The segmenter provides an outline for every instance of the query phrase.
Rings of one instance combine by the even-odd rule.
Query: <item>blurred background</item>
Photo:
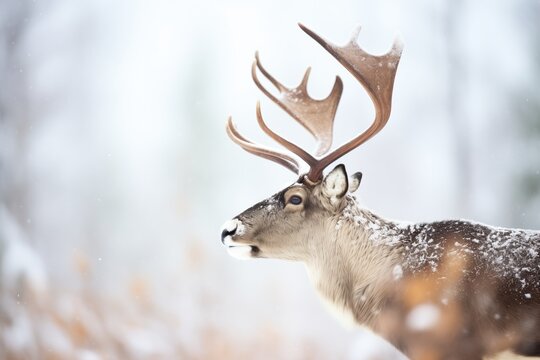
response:
[[[387,359],[400,356],[364,331],[344,329],[322,308],[301,264],[278,261],[239,261],[229,257],[220,242],[220,225],[249,206],[296,180],[294,175],[278,165],[247,154],[228,139],[223,128],[229,114],[246,137],[271,145],[257,128],[254,115],[256,99],[261,99],[266,119],[275,130],[311,149],[314,141],[282,111],[262,97],[250,79],[250,66],[257,48],[267,69],[287,86],[297,86],[307,65],[313,66],[309,90],[314,97],[326,97],[337,73],[344,79],[345,90],[336,119],[336,145],[369,126],[374,111],[366,93],[332,57],[295,25],[300,21],[335,43],[344,44],[359,23],[363,26],[359,41],[366,50],[379,55],[387,50],[398,33],[406,44],[395,82],[393,112],[387,127],[374,139],[342,159],[350,171],[363,171],[364,179],[358,194],[361,204],[388,218],[414,221],[465,218],[500,226],[540,229],[540,1],[389,0],[283,1],[133,1],[1,0],[0,5],[0,359]]]

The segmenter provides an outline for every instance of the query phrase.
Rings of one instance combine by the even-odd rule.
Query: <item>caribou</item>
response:
[[[526,356],[540,356],[540,231],[500,228],[462,220],[447,220],[428,223],[406,223],[388,220],[361,206],[353,194],[359,187],[362,174],[357,172],[349,176],[343,164],[336,165],[326,176],[322,172],[330,165],[377,134],[385,127],[390,116],[394,81],[402,51],[402,43],[397,39],[387,54],[376,56],[363,50],[357,43],[359,28],[346,46],[336,46],[300,23],[301,29],[322,46],[360,82],[374,104],[375,116],[371,125],[351,140],[331,151],[334,119],[344,84],[338,75],[328,97],[321,100],[310,97],[307,90],[310,68],[306,72],[299,86],[288,88],[275,79],[263,66],[257,52],[252,68],[252,77],[257,87],[310,133],[318,144],[314,155],[271,130],[263,118],[260,103],[256,107],[257,123],[263,131],[292,154],[272,149],[249,140],[239,132],[229,116],[226,126],[228,136],[245,151],[277,163],[296,173],[297,177],[293,184],[251,207],[223,225],[221,239],[230,255],[240,258],[272,258],[298,261],[305,264],[312,282],[325,302],[347,323],[368,327],[413,359],[478,359],[506,350]],[[259,72],[277,89],[277,96],[267,89],[259,79]],[[298,157],[310,168],[302,173]]]

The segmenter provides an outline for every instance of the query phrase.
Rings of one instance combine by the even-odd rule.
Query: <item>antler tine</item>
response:
[[[260,102],[257,102],[256,111],[257,120],[259,125],[264,132],[277,142],[292,152],[297,155],[303,160],[311,167],[315,166],[319,160],[316,159],[304,150],[298,146],[285,139],[276,133],[271,130],[266,124],[263,119],[260,106]]]
[[[343,84],[340,78],[337,76],[332,90],[327,98],[320,100],[310,97],[307,91],[307,85],[311,69],[308,68],[299,86],[292,89],[287,88],[276,80],[262,65],[257,51],[252,68],[252,76],[255,83],[260,90],[275,103],[283,109],[313,135],[317,142],[316,156],[321,156],[328,152],[332,144],[333,123],[339,102],[343,89]],[[257,68],[276,88],[280,94],[279,98],[275,96],[271,93],[262,85],[257,76]]]
[[[299,174],[299,166],[297,161],[293,158],[283,153],[260,146],[255,144],[244,137],[239,133],[234,124],[231,117],[229,117],[226,126],[226,131],[231,140],[248,152],[258,156],[275,162],[298,174]]]
[[[356,40],[360,30],[360,26],[355,32],[353,37],[348,44],[342,47],[337,46],[327,41],[303,25],[299,24],[302,30],[314,39],[342,64],[365,88],[373,102],[375,107],[375,118],[372,124],[367,130],[321,159],[315,166],[311,168],[307,176],[312,181],[318,181],[321,177],[325,167],[371,138],[381,130],[386,124],[390,115],[392,94],[394,81],[402,50],[401,41],[396,40],[388,53],[380,56],[371,55],[359,47]]]

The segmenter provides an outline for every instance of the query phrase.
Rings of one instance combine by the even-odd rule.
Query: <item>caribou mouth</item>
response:
[[[227,248],[228,253],[232,256],[239,259],[247,259],[251,258],[256,257],[260,250],[258,246],[238,242],[233,239],[233,235],[226,227],[222,235],[222,242]]]
[[[260,250],[257,246],[249,245],[231,245],[227,246],[227,248],[228,253],[233,257],[243,260],[252,258],[256,256],[259,252]]]

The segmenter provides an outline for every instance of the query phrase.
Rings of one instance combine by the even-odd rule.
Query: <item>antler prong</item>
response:
[[[351,37],[349,41],[349,44],[358,44],[358,41],[359,37],[362,27],[363,26],[359,25],[353,30]]]
[[[293,158],[281,152],[263,147],[255,144],[241,135],[236,128],[232,120],[232,117],[229,117],[226,125],[226,131],[231,140],[242,147],[246,151],[253,154],[267,159],[276,162],[299,175],[299,166],[297,161]]]
[[[257,71],[257,67],[265,77],[277,88],[280,93],[290,90],[278,81],[265,69],[260,61],[259,56],[258,50],[255,54],[255,59],[252,65],[252,78],[257,86],[264,94],[270,98],[275,102],[279,101],[260,83],[260,82],[257,76],[256,69]]]
[[[309,78],[311,71],[311,67],[308,67],[305,72],[304,76],[298,88],[299,89],[304,92],[307,93],[307,86],[309,79]],[[328,95],[331,96],[331,95],[332,94]]]

